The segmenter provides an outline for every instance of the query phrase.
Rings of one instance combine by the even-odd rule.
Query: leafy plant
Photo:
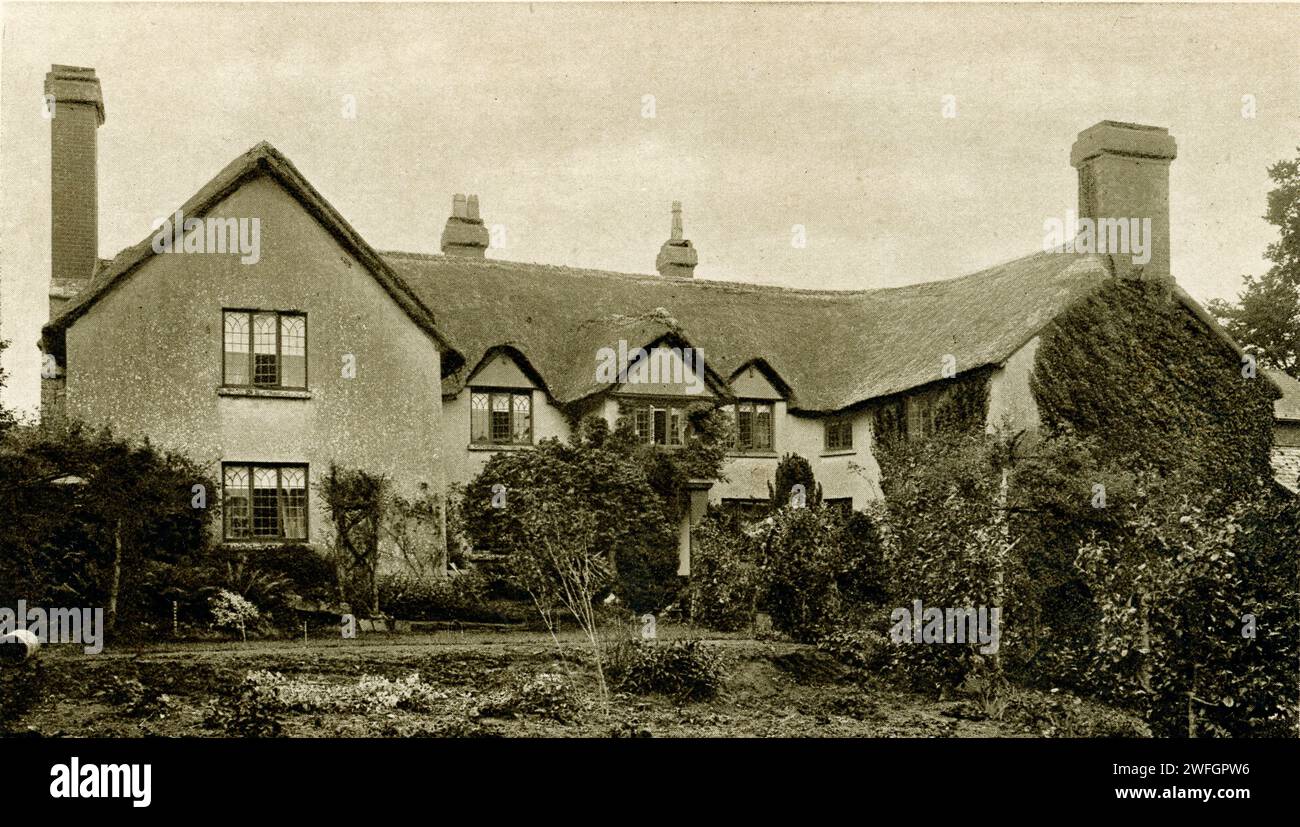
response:
[[[616,685],[620,690],[638,694],[662,694],[679,701],[693,702],[714,698],[723,686],[725,672],[721,656],[701,641],[694,639],[678,639],[669,642],[630,640],[621,642],[612,660]]]
[[[241,637],[246,643],[247,637],[246,628],[248,624],[257,620],[260,614],[257,608],[243,596],[222,588],[210,599],[209,603],[215,624],[221,628],[236,629],[241,632]]]

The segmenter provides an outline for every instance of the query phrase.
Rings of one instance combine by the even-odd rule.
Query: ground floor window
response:
[[[307,536],[307,465],[225,463],[223,467],[223,508],[226,539],[277,540],[305,540]]]

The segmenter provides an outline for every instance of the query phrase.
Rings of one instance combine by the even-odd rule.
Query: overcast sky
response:
[[[101,80],[108,122],[99,130],[100,255],[105,258],[146,236],[154,219],[169,214],[231,159],[262,139],[275,144],[375,248],[435,252],[454,192],[479,193],[486,222],[503,226],[505,246],[491,257],[652,273],[656,251],[668,235],[670,201],[684,201],[686,235],[700,252],[697,276],[819,288],[872,288],[955,276],[1041,249],[1044,220],[1076,206],[1076,176],[1067,159],[1075,134],[1102,118],[1168,126],[1180,148],[1172,169],[1172,269],[1178,281],[1199,299],[1236,296],[1242,274],[1259,272],[1274,229],[1263,221],[1269,163],[1296,155],[1300,137],[1300,7],[1165,6],[329,5],[5,4],[0,63],[0,337],[10,339],[8,404],[32,411],[39,401],[37,339],[46,316],[49,269],[49,123],[41,115],[42,79],[52,63],[93,66]],[[955,96],[957,117],[943,118],[943,96]],[[806,227],[806,247],[790,244],[795,224]],[[1243,118],[1243,95],[1254,96],[1257,117]],[[342,116],[348,95],[357,103],[355,120]]]

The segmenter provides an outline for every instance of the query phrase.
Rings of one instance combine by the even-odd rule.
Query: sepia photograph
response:
[[[325,777],[358,789],[393,784],[393,802],[414,804],[452,769],[516,767],[554,796],[580,766],[632,784],[637,763],[697,782],[768,768],[830,783],[820,768],[921,762],[1005,766],[1017,785],[1092,807],[1129,799],[1186,800],[1239,814],[1240,800],[1287,800],[1300,719],[1300,6],[1268,3],[3,2],[0,15],[0,743],[15,789],[41,810],[188,811],[239,766],[241,796],[303,791],[311,808],[331,807]],[[880,778],[897,797],[929,794],[931,780]]]

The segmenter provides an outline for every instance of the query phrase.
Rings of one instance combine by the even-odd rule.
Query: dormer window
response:
[[[532,410],[532,391],[499,389],[473,388],[470,395],[471,443],[477,445],[533,445]]]
[[[223,385],[227,387],[306,389],[306,315],[301,313],[270,311],[226,310],[223,314]]]

